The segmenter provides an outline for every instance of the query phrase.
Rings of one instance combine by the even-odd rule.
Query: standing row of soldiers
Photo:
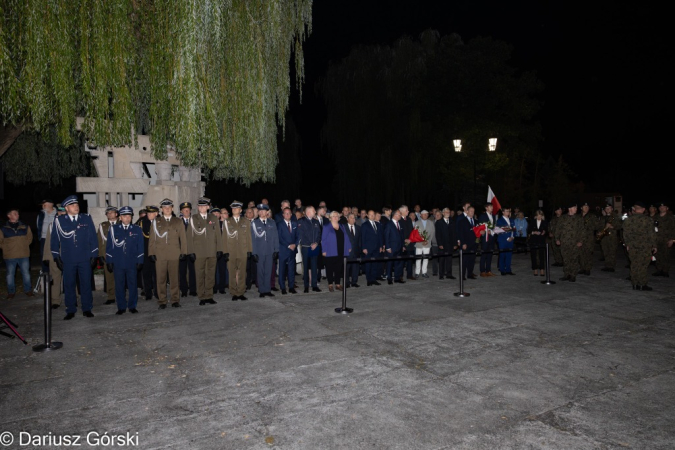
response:
[[[578,274],[590,275],[593,261],[593,253],[596,240],[600,240],[605,264],[603,271],[615,272],[617,249],[621,240],[625,248],[631,271],[630,279],[635,290],[653,290],[648,284],[648,267],[653,255],[660,254],[656,257],[657,269],[656,276],[668,276],[669,262],[669,251],[675,239],[675,217],[668,212],[668,207],[664,202],[659,205],[660,213],[652,217],[645,214],[646,206],[641,201],[633,204],[632,213],[624,220],[614,212],[612,205],[606,205],[600,218],[591,212],[588,203],[582,204],[582,213],[578,216],[576,203],[569,203],[567,214],[562,215],[562,208],[557,208],[549,226],[550,241],[557,266],[563,266],[564,275],[561,281],[575,281]]]

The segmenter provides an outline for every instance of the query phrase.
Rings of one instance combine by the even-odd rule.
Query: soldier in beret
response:
[[[563,271],[565,276],[559,281],[566,281],[575,282],[577,274],[579,270],[579,251],[583,245],[583,239],[584,225],[581,216],[577,215],[577,203],[569,203],[567,214],[560,217],[559,221],[556,225],[556,245],[560,246],[564,263]]]
[[[106,248],[107,238],[110,227],[118,222],[118,209],[112,205],[106,208],[106,214],[107,220],[99,224],[98,231],[98,243],[99,251],[98,255],[102,262],[106,264]],[[111,304],[115,303],[115,283],[114,274],[108,271],[104,271],[105,277],[105,288],[107,295],[107,299],[105,304]]]
[[[626,218],[623,224],[623,234],[625,246],[630,258],[630,273],[633,289],[637,290],[652,291],[651,287],[647,286],[648,278],[648,269],[652,254],[657,254],[656,243],[656,233],[654,229],[654,223],[652,219],[644,214],[646,208],[644,203],[640,202],[636,202],[633,207],[633,214]]]
[[[603,210],[603,216],[600,223],[605,222],[602,228],[598,233],[600,239],[601,247],[603,251],[605,267],[600,270],[608,272],[613,272],[615,271],[618,240],[618,234],[621,230],[623,224],[621,219],[614,211],[612,204],[606,204]]]
[[[179,260],[187,258],[187,242],[185,229],[180,219],[173,215],[173,201],[165,198],[160,204],[162,212],[152,223],[149,246],[149,259],[155,263],[159,301],[159,309],[166,309],[168,300],[166,285],[168,280],[170,285],[171,307],[180,307],[179,270]]]

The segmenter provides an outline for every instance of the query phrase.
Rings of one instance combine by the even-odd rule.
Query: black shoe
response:
[[[312,290],[314,292],[322,292],[322,290],[321,289],[317,287],[313,287]]]
[[[181,306],[181,304],[177,302],[173,303],[170,305],[174,308],[180,308]]]
[[[199,305],[200,306],[206,305],[206,301],[204,300],[200,300]]]
[[[221,294],[225,294],[226,292],[224,289],[223,290],[219,290],[218,293]]]
[[[556,267],[563,267],[563,264],[561,263],[555,263],[551,266]]]
[[[246,286],[246,290],[251,290],[251,286],[253,285],[247,284]]]
[[[371,282],[367,282],[367,286],[371,286],[374,284]]]
[[[438,276],[440,277],[437,279],[442,280],[445,278],[443,276]]]
[[[75,314],[73,313],[67,313],[63,320],[70,320],[74,318]]]
[[[608,272],[615,272],[615,269],[606,267],[604,268],[602,268],[601,271]]]
[[[190,292],[190,296],[198,296],[197,292]]]
[[[217,302],[211,298],[204,301],[208,304],[217,304]]]
[[[308,293],[309,292],[309,288],[304,288],[304,293]]]
[[[572,278],[568,275],[569,276],[565,276],[559,279],[559,281],[569,281],[570,278]]]
[[[376,286],[382,285],[377,281],[373,281],[372,284],[374,285],[378,285]]]
[[[629,276],[625,278],[626,279],[624,280],[631,281],[631,276]]]
[[[393,284],[393,280],[389,279],[388,282],[389,285],[392,285]]]
[[[643,285],[641,290],[644,291],[652,291],[653,289],[652,287],[645,285]]]
[[[471,275],[466,278],[474,280],[477,279],[477,276],[474,274]]]
[[[259,295],[260,298],[263,298],[267,295],[262,293],[260,294]]]
[[[187,297],[187,292],[182,292],[181,295],[181,297]]]
[[[580,270],[576,273],[579,274],[585,275],[587,273],[583,270]]]
[[[146,297],[145,300],[147,301],[152,300],[152,297]]]
[[[239,298],[238,299],[242,301],[244,301],[248,300],[247,297],[246,297],[242,295],[241,295],[237,297]]]
[[[359,288],[360,286],[356,283],[351,284],[352,287]]]
[[[505,272],[500,272],[502,276],[504,276],[508,274]]]
[[[84,311],[83,314],[84,317],[93,318],[94,316],[94,314],[90,311]]]
[[[292,289],[289,289],[289,292],[292,294],[297,294],[297,292],[294,288],[290,288]]]
[[[167,305],[165,304],[160,304],[158,309],[162,309],[162,310],[167,308]]]
[[[270,297],[275,297],[275,294],[273,294],[270,292],[269,292],[265,294],[265,296]]]
[[[667,272],[663,272],[663,275],[661,276],[668,278],[669,278],[669,274]]]
[[[118,311],[114,314],[119,315],[121,315],[125,313],[127,311],[123,309],[118,309]]]
[[[455,277],[451,275],[451,276],[446,277],[449,279],[452,279],[453,280],[457,278]]]
[[[574,282],[576,281],[576,277],[570,277],[568,281],[570,282]]]
[[[141,290],[140,295],[141,297],[145,296],[145,291],[143,290]]]
[[[512,272],[507,272],[507,275],[515,276],[516,275]]]
[[[58,309],[61,306],[58,304],[52,304],[51,307],[52,310]]]
[[[585,273],[585,275],[590,276],[591,274],[590,270],[586,270]]]
[[[116,303],[115,302],[115,300],[107,300],[104,304],[107,305]]]
[[[633,290],[642,290],[642,286],[638,285],[633,285]]]
[[[133,309],[129,309],[129,312],[133,314],[135,314],[139,312],[136,308],[131,308]]]
[[[402,279],[398,279],[394,281],[395,283],[404,284],[405,284],[405,280],[404,282]]]
[[[384,276],[380,276],[379,278],[378,276],[378,280],[381,281],[385,281],[388,279]]]
[[[662,271],[659,271],[652,273],[652,276],[663,276],[663,272]]]
[[[279,291],[279,289],[275,287],[272,287],[271,290],[277,292]]]
[[[287,295],[287,293],[286,289],[282,289],[281,292],[282,295]]]
[[[232,301],[236,301],[240,298],[237,296],[232,296],[232,300],[231,298]]]

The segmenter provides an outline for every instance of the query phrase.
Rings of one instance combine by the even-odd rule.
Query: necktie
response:
[[[474,225],[473,218],[470,218],[470,222],[473,227]]]
[[[266,221],[264,220],[262,222],[264,227],[265,225],[266,227]]]
[[[71,220],[71,222],[74,222],[75,220],[75,216],[70,216]]]
[[[126,224],[124,227],[125,232],[127,230],[128,228],[128,227]]]
[[[375,232],[377,232],[377,229],[375,224],[374,221],[371,221],[371,223]]]
[[[292,232],[291,226],[289,222],[287,222],[287,225],[289,233],[293,233]]]
[[[396,226],[398,231],[400,231],[400,227],[398,222],[396,222]]]
[[[449,224],[449,219],[445,219],[446,224]]]
[[[355,237],[355,234],[354,229],[352,225],[350,225],[350,231],[353,237]]]
[[[239,217],[235,217],[235,222],[238,224]]]

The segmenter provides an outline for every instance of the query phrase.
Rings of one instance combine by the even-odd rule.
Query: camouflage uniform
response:
[[[561,218],[554,215],[549,223],[549,230],[547,242],[549,242],[549,247],[552,251],[554,259],[554,263],[559,266],[563,265],[563,259],[561,250],[560,246],[555,245],[556,235],[556,229],[559,223]]]
[[[655,227],[658,223],[658,231],[656,234],[656,245],[657,249],[656,260],[656,265],[657,271],[668,274],[670,258],[670,249],[667,245],[668,241],[675,239],[675,217],[668,210],[664,216],[656,215],[654,219]]]
[[[643,286],[647,284],[648,276],[648,269],[652,253],[652,249],[656,244],[656,234],[654,228],[654,222],[650,217],[640,214],[634,214],[625,219],[623,226],[623,234],[625,243],[628,248],[631,262],[630,266],[631,280],[633,286]]]
[[[621,229],[623,224],[621,218],[613,212],[610,214],[600,219],[603,224],[602,229],[609,223],[614,227],[607,230],[607,234],[601,239],[601,246],[604,256],[605,268],[614,270],[616,265],[616,260],[618,241],[618,234]]]
[[[556,225],[556,230],[555,239],[561,242],[560,247],[564,263],[564,273],[565,277],[569,277],[574,281],[579,270],[579,248],[576,243],[582,242],[584,229],[583,219],[579,214],[571,215],[567,214],[560,217]]]
[[[590,212],[582,216],[583,226],[583,234],[582,241],[583,245],[580,249],[579,253],[580,257],[580,269],[588,275],[593,265],[593,256],[596,240],[596,230],[601,228],[600,219],[594,214]]]

